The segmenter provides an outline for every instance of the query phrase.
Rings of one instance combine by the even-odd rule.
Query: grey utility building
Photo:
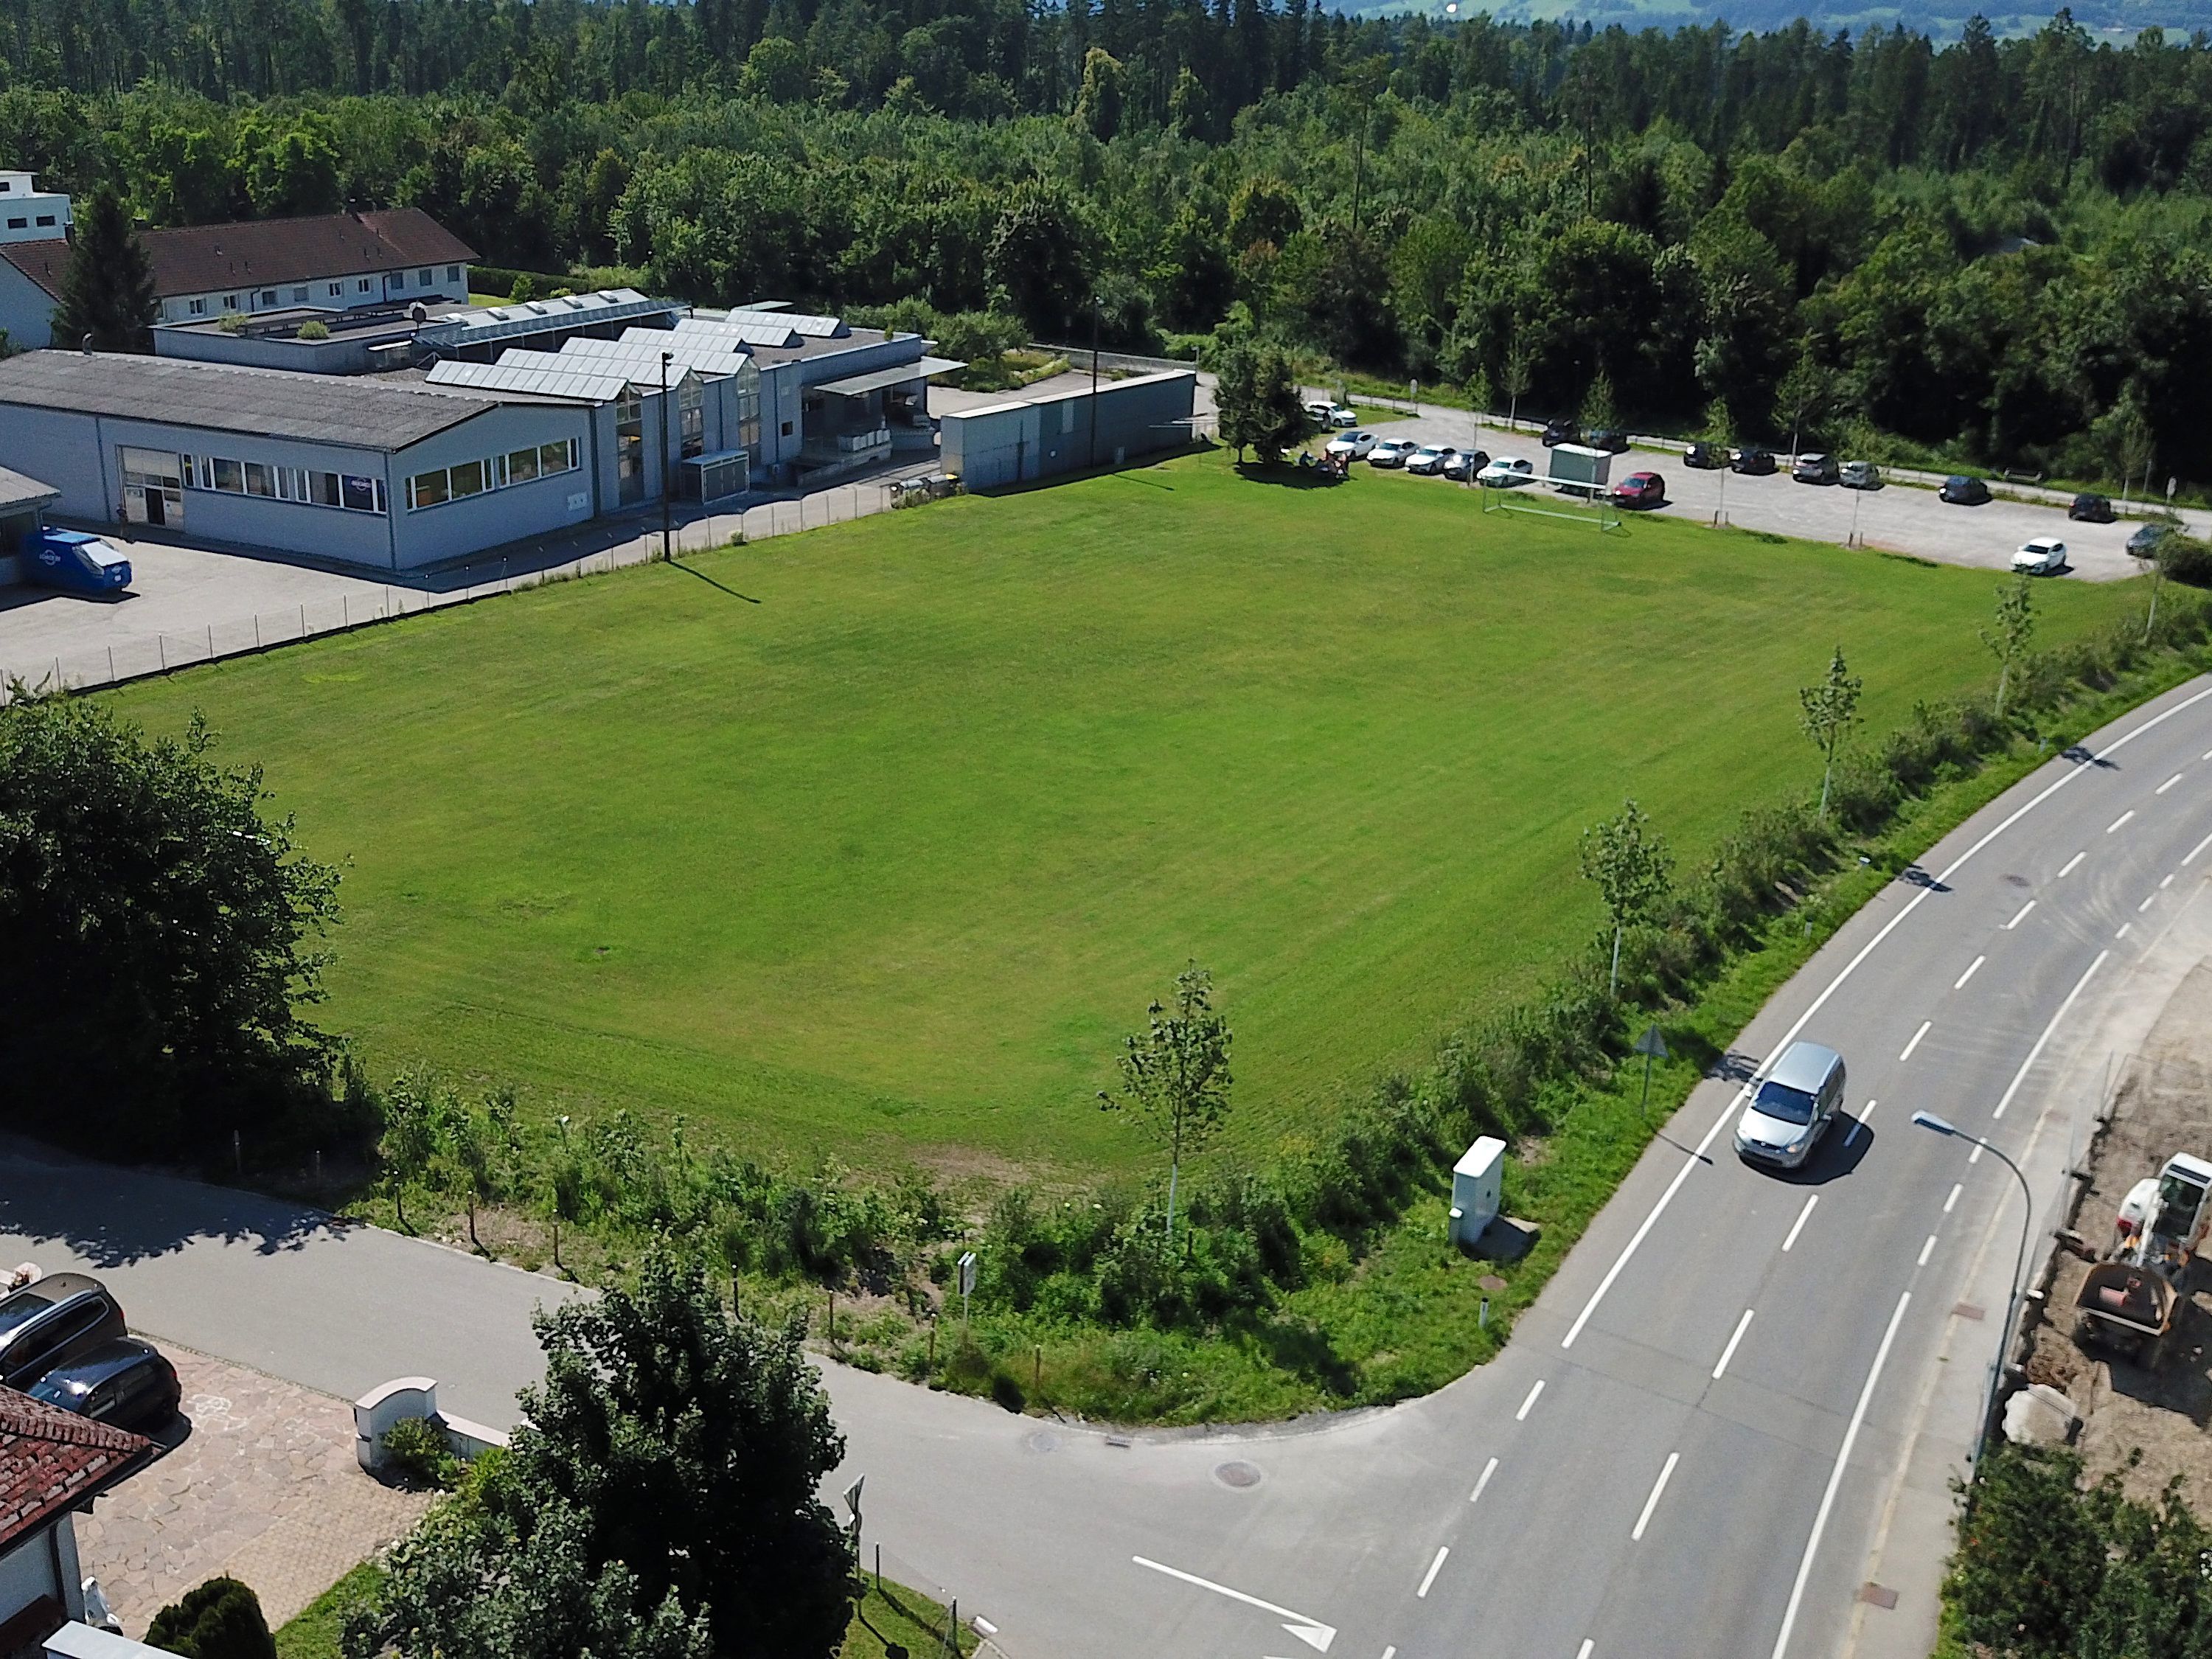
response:
[[[942,465],[972,489],[1015,483],[1109,465],[1117,466],[1131,457],[1185,446],[1192,440],[1196,378],[1192,372],[1170,370],[1100,383],[1095,394],[1086,387],[989,405],[942,418]]]

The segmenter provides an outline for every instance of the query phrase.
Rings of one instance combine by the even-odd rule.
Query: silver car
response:
[[[1843,1101],[1846,1072],[1841,1057],[1832,1049],[1808,1041],[1794,1042],[1755,1089],[1740,1119],[1734,1138],[1735,1150],[1745,1159],[1791,1170],[1806,1164]]]

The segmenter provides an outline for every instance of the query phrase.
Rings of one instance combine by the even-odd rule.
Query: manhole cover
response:
[[[1048,1453],[1057,1449],[1061,1443],[1058,1436],[1048,1431],[1037,1431],[1027,1436],[1024,1443],[1028,1449],[1035,1452]]]
[[[1227,1486],[1237,1489],[1249,1488],[1260,1484],[1261,1478],[1261,1471],[1255,1466],[1246,1462],[1230,1462],[1218,1466],[1213,1472],[1216,1479]]]

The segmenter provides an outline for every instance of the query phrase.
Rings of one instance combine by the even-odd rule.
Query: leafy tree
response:
[[[1090,230],[1077,206],[1062,189],[1040,179],[1018,186],[994,229],[986,260],[986,271],[995,303],[1019,315],[1041,334],[1048,337],[1066,333],[1079,312],[1087,307],[1092,286]]]
[[[2033,639],[2035,622],[2030,579],[2023,574],[1998,587],[1994,632],[1984,629],[1979,637],[1999,662],[2000,676],[1995,702],[1995,714],[2002,719],[2012,678],[2026,655]]]
[[[1224,1018],[1212,1009],[1211,974],[1192,960],[1176,979],[1172,1008],[1155,1000],[1148,1008],[1148,1027],[1142,1035],[1127,1036],[1119,1063],[1122,1085],[1120,1096],[1100,1091],[1101,1109],[1127,1113],[1145,1134],[1166,1147],[1171,1162],[1166,1216],[1166,1238],[1172,1243],[1180,1164],[1183,1156],[1199,1153],[1224,1125],[1229,1110],[1231,1030]]]
[[[1803,430],[1818,428],[1832,408],[1833,395],[1832,378],[1808,349],[1802,352],[1775,387],[1774,405],[1778,419],[1788,419],[1791,428],[1790,453],[1794,462]]]
[[[1710,394],[1725,400],[1738,429],[1756,430],[1765,426],[1774,383],[1782,372],[1792,306],[1790,284],[1773,246],[1737,212],[1724,207],[1715,210],[1700,224],[1691,249],[1703,295],[1703,314],[1695,357],[1696,376]]]
[[[1823,756],[1824,771],[1819,811],[1825,817],[1837,748],[1856,720],[1863,681],[1849,674],[1841,645],[1837,646],[1823,682],[1801,689],[1802,724],[1806,733]]]
[[[1231,198],[1227,237],[1231,249],[1239,254],[1263,243],[1279,251],[1304,226],[1304,214],[1290,185],[1279,177],[1262,175],[1248,179]]]
[[[1517,428],[1517,403],[1530,389],[1533,382],[1534,349],[1524,336],[1516,333],[1507,343],[1498,383],[1509,398],[1509,430]]]
[[[1286,450],[1299,441],[1309,429],[1296,378],[1285,356],[1279,349],[1241,336],[1232,340],[1219,356],[1215,396],[1219,436],[1236,451],[1240,462],[1248,446],[1268,465],[1279,462]]]
[[[255,216],[264,217],[295,217],[332,212],[341,204],[340,164],[336,125],[330,118],[307,112],[280,128],[258,116],[243,123],[239,132],[236,168]]]
[[[1670,890],[1673,860],[1663,842],[1651,829],[1649,818],[1632,799],[1619,816],[1585,830],[1581,841],[1581,866],[1583,877],[1598,884],[1613,933],[1609,991],[1617,994],[1620,949],[1626,928],[1649,918]]]
[[[1583,399],[1579,414],[1579,421],[1585,432],[1618,428],[1622,422],[1610,376],[1601,369],[1592,380]]]
[[[481,1107],[451,1098],[440,1122],[441,1187],[461,1195],[465,1209],[468,1236],[472,1248],[483,1250],[476,1230],[478,1206],[496,1200],[504,1190],[503,1175],[519,1146],[512,1094],[501,1093],[488,1097]]]
[[[1179,69],[1169,98],[1169,125],[1179,137],[1194,140],[1203,138],[1209,131],[1211,111],[1205,84],[1187,64]]]
[[[383,1106],[383,1130],[377,1149],[384,1182],[392,1199],[397,1223],[401,1230],[412,1231],[404,1209],[408,1189],[422,1185],[434,1175],[445,1112],[435,1084],[422,1073],[400,1073],[386,1093]]]
[[[60,298],[51,325],[58,344],[73,348],[88,339],[93,350],[143,354],[151,350],[151,327],[157,316],[159,304],[149,258],[118,196],[103,186],[78,219],[76,240],[62,278]]]
[[[797,103],[807,94],[807,65],[805,50],[793,40],[779,35],[768,35],[755,43],[748,54],[738,82],[739,94],[765,102],[778,104]]]
[[[228,1577],[216,1577],[191,1589],[178,1602],[161,1607],[148,1627],[147,1644],[189,1659],[276,1659],[277,1648],[254,1592],[244,1583]]]
[[[1126,92],[1127,72],[1121,62],[1103,48],[1095,46],[1085,53],[1080,86],[1073,117],[1076,125],[1103,143],[1113,139],[1121,130]]]

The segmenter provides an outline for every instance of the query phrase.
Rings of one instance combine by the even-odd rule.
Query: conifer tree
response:
[[[92,350],[110,352],[151,353],[150,328],[159,312],[149,256],[120,199],[111,188],[102,186],[77,224],[72,254],[63,276],[61,297],[52,320],[55,347],[73,349],[89,341]]]

